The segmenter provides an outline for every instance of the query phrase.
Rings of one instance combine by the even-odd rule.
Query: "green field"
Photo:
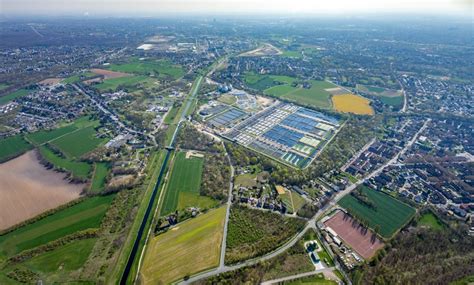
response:
[[[286,193],[284,194],[279,195],[279,197],[285,205],[290,213],[294,213],[298,212],[306,202],[302,196],[297,193],[292,191],[286,190]]]
[[[178,209],[182,209],[191,206],[199,206],[199,204],[204,204],[208,206],[209,198],[200,196],[200,186],[204,160],[201,158],[194,157],[186,158],[186,152],[178,152],[175,157],[174,163],[172,169],[171,176],[168,183],[161,213],[163,215],[168,214]]]
[[[76,270],[82,267],[90,254],[97,239],[93,238],[75,241],[48,252],[44,253],[33,258],[24,263],[24,265],[35,272],[46,273],[56,273],[60,267],[62,271],[69,271]]]
[[[286,50],[282,52],[284,53],[281,55],[285,57],[296,58],[301,58],[302,56],[302,55],[301,51]]]
[[[96,163],[95,166],[94,173],[91,184],[91,192],[95,193],[99,193],[100,192],[104,189],[107,175],[108,175],[109,170],[109,166],[106,162],[102,162],[100,163]]]
[[[389,238],[412,218],[415,213],[415,209],[406,204],[401,202],[382,192],[373,190],[367,187],[362,187],[361,190],[375,206],[375,208],[369,207],[362,203],[351,194],[344,196],[338,203],[345,208],[358,219],[362,218],[373,229],[379,227],[378,233],[385,238]]]
[[[29,90],[24,89],[20,89],[6,95],[0,97],[0,105],[6,104],[7,103],[17,98],[28,95],[29,91]]]
[[[226,209],[225,207],[221,207],[179,224],[174,229],[155,237],[150,240],[145,256],[142,268],[140,272],[140,277],[144,284],[169,284],[184,277],[210,268],[217,267],[219,263],[220,253]]]
[[[322,81],[310,80],[311,87],[307,89],[300,86],[296,86],[297,79],[289,76],[263,75],[250,72],[244,74],[244,82],[251,88],[263,91],[264,94],[289,100],[299,104],[308,105],[323,108],[331,108],[332,105],[330,99],[331,94],[324,89],[337,87],[338,86],[326,81]]]
[[[443,224],[439,221],[438,217],[431,212],[429,212],[424,214],[419,218],[418,225],[429,227],[435,230],[441,230],[444,228]]]
[[[39,145],[47,142],[57,138],[57,137],[62,136],[71,132],[77,130],[77,127],[73,125],[68,125],[63,127],[51,130],[44,130],[33,133],[27,134],[26,137],[27,139],[35,144]]]
[[[119,87],[128,88],[132,88],[138,84],[148,79],[148,77],[144,76],[129,76],[127,77],[113,78],[105,80],[101,83],[92,86],[96,88],[101,91],[114,91],[118,89]]]
[[[274,86],[281,85],[285,84],[286,85],[292,84],[296,79],[288,76],[270,75],[264,75],[258,74],[251,72],[247,72],[244,76],[244,80],[247,85],[252,88],[258,90],[263,91],[270,88]]]
[[[4,83],[0,83],[0,91],[1,91],[9,87],[9,85]]]
[[[237,101],[236,97],[234,95],[228,94],[222,94],[217,100],[221,102],[226,104],[231,105],[235,104]]]
[[[113,64],[108,67],[109,70],[128,73],[132,73],[140,75],[145,75],[149,76],[152,75],[156,77],[170,77],[174,79],[178,79],[184,75],[184,71],[181,66],[172,64],[170,61],[166,60],[151,61],[147,61],[133,60],[132,62],[123,64]]]
[[[401,91],[388,89],[376,86],[358,84],[357,83],[356,88],[361,91],[369,94],[375,96],[379,97],[380,101],[385,104],[396,108],[401,108],[403,105],[404,101],[404,97]]]
[[[89,119],[91,118],[84,116],[74,121],[74,122],[52,130],[43,130],[33,133],[27,134],[26,137],[27,139],[37,145],[40,145],[70,133],[78,129],[87,127],[91,126],[95,127],[99,126],[99,121],[95,120],[95,121]]]
[[[175,107],[173,106],[168,112],[163,122],[166,124],[172,124],[179,110],[179,107]]]
[[[80,203],[59,211],[40,220],[17,229],[0,237],[0,258],[12,256],[24,250],[30,249],[76,232],[90,228],[98,228],[105,213],[113,199],[114,195],[91,197]]]
[[[380,99],[384,104],[395,107],[402,107],[404,103],[404,98],[403,96],[389,97],[384,96],[380,97]]]
[[[97,132],[93,126],[83,128],[63,136],[52,141],[51,144],[58,148],[64,154],[69,158],[78,158],[87,153],[93,150],[106,141],[96,137]]]
[[[248,173],[244,174],[236,175],[234,183],[235,185],[239,185],[247,188],[251,188],[256,186],[257,184],[256,177],[257,179],[257,174]]]
[[[294,87],[288,84],[275,86],[265,90],[264,94],[290,100],[300,104],[323,108],[331,108],[330,93],[323,89],[334,88],[338,86],[326,81],[322,81],[310,80],[311,88]]]
[[[28,150],[32,149],[32,146],[26,141],[25,141],[23,137],[19,135],[11,137],[9,137],[4,139],[0,139],[0,162],[3,162],[22,154]]]
[[[86,72],[81,74],[71,76],[62,80],[62,83],[67,84],[77,83],[77,82],[96,76],[98,76],[94,73],[90,72]]]
[[[45,145],[38,147],[42,157],[46,160],[52,164],[57,168],[65,170],[71,172],[74,177],[83,178],[87,178],[91,170],[91,165],[85,162],[77,162],[66,158],[60,157],[53,152],[50,148]]]

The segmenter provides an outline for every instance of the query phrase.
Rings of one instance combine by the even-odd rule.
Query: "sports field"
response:
[[[178,225],[165,233],[151,239],[148,246],[140,273],[140,277],[143,284],[167,284],[198,272],[218,266],[226,211],[226,207],[221,207],[210,211],[195,218],[186,221]]]
[[[361,256],[365,259],[369,259],[373,257],[378,250],[384,246],[384,245],[377,236],[373,232],[362,226],[349,215],[348,215],[342,211],[339,211],[328,220],[324,222],[324,224],[334,230],[342,240],[358,253]]]
[[[200,186],[204,160],[199,157],[192,157],[186,158],[186,152],[178,152],[175,158],[170,178],[168,183],[161,213],[163,215],[169,214],[177,209],[183,209],[191,206],[203,208],[208,208],[215,205],[215,201],[207,197],[200,196]]]
[[[4,139],[0,139],[0,163],[1,163],[8,160],[13,158],[23,153],[32,148],[32,146],[26,141],[25,141],[23,137],[19,135],[11,137],[9,137]]]
[[[352,94],[344,94],[340,95],[333,95],[332,100],[333,104],[336,111],[347,113],[351,113],[359,115],[373,115],[374,111],[370,105],[370,101],[364,97]]]
[[[176,79],[184,75],[184,71],[181,66],[172,64],[170,61],[166,60],[151,61],[149,60],[139,61],[141,60],[134,60],[130,62],[123,64],[113,64],[108,67],[108,69],[115,71],[128,73],[132,73],[140,75],[153,75],[156,77],[170,77]]]
[[[415,213],[415,209],[406,204],[399,201],[386,194],[371,189],[367,187],[362,187],[361,190],[375,206],[372,208],[362,203],[351,194],[346,195],[338,202],[340,206],[346,209],[358,219],[361,218],[367,222],[371,229],[379,228],[378,233],[385,238],[389,238],[412,218]]]
[[[0,237],[0,259],[16,254],[24,250],[30,249],[57,239],[76,232],[90,228],[98,228],[105,213],[113,199],[114,195],[91,197],[80,203],[65,209],[59,211],[40,220],[17,229],[7,234]]]
[[[20,97],[25,96],[29,93],[29,91],[25,89],[20,89],[18,90],[3,96],[0,96],[0,105],[6,104],[7,103],[15,99]]]
[[[326,81],[322,81],[310,80],[311,88],[304,88],[300,86],[294,87],[288,84],[279,85],[269,88],[264,91],[264,94],[286,99],[290,100],[298,104],[307,105],[322,108],[331,108],[331,104],[330,99],[331,94],[327,91],[325,89],[333,88],[338,86]]]

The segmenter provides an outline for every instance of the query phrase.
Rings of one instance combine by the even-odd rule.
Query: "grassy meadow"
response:
[[[148,77],[144,76],[129,76],[127,77],[123,77],[106,79],[101,83],[93,85],[93,87],[97,88],[98,90],[102,92],[109,91],[114,91],[118,89],[120,87],[128,88],[132,88],[138,84],[148,79]]]
[[[161,213],[163,215],[168,214],[178,209],[184,209],[191,206],[202,208],[210,208],[217,204],[214,200],[208,197],[200,196],[200,189],[204,158],[194,157],[192,156],[186,159],[186,152],[177,152],[172,169],[171,176],[168,183]]]
[[[0,163],[8,160],[18,156],[27,151],[28,150],[32,149],[32,145],[31,145],[26,141],[25,141],[23,137],[19,135],[14,136],[3,139],[0,139]]]
[[[20,89],[0,97],[0,105],[6,104],[7,103],[17,98],[25,96],[29,94],[29,90],[24,89]]]
[[[338,87],[330,82],[313,80],[310,81],[311,87],[309,88],[304,88],[300,85],[296,85],[297,79],[289,76],[263,75],[250,72],[244,75],[244,82],[251,88],[261,91],[266,95],[289,100],[299,104],[329,109],[332,105],[330,99],[331,94],[324,89],[326,89]]]
[[[52,151],[47,145],[43,145],[39,147],[39,149],[41,155],[44,159],[52,164],[57,168],[67,170],[65,171],[71,172],[74,177],[82,178],[84,179],[88,177],[90,172],[92,168],[91,165],[85,162],[79,162],[75,161],[59,156]]]
[[[52,141],[51,144],[58,148],[59,150],[69,158],[78,158],[87,153],[95,149],[102,144],[105,143],[105,140],[96,137],[97,132],[93,126],[88,126],[90,127],[83,128],[65,135]]]
[[[109,172],[110,168],[108,163],[102,162],[100,163],[96,163],[94,167],[94,171],[91,184],[91,189],[90,189],[92,193],[99,193],[104,189],[106,181],[106,178]]]
[[[172,64],[169,60],[159,60],[155,61],[145,60],[132,60],[131,62],[122,64],[112,64],[107,68],[114,71],[143,75],[159,77],[169,77],[173,79],[177,79],[184,75],[184,71],[181,66]]]

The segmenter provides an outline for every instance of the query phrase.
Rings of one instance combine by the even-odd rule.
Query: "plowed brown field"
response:
[[[47,210],[52,209],[80,197],[81,192],[85,185],[83,184],[71,184],[65,179],[65,174],[46,169],[38,160],[35,151],[30,151],[20,156],[0,165],[0,231],[31,218]]]

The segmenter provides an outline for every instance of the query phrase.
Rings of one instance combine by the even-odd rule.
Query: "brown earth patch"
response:
[[[30,151],[20,156],[0,165],[0,230],[6,229],[14,225],[22,222],[35,216],[73,200],[79,198],[85,185],[83,184],[72,184],[65,180],[66,174],[46,169],[39,161],[35,151]]]
[[[123,77],[130,76],[130,74],[121,72],[117,72],[104,69],[91,69],[91,73],[92,72],[96,74],[104,76],[104,79],[117,78]]]
[[[40,85],[47,85],[47,86],[51,85],[55,85],[59,83],[64,79],[60,78],[48,78],[46,79],[45,79],[39,82]]]
[[[376,252],[384,246],[383,242],[370,230],[364,227],[350,216],[342,211],[340,211],[324,223],[328,227],[329,227],[335,231],[341,239],[365,259],[369,259],[374,256]]]

